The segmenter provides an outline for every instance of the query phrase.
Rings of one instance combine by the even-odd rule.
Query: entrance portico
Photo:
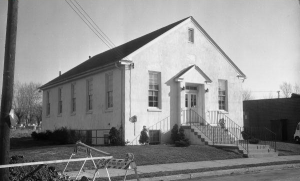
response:
[[[208,90],[209,85],[212,81],[199,67],[195,65],[191,65],[185,69],[176,77],[175,81],[178,82],[178,123],[179,125],[186,124],[192,122],[199,122],[199,116],[205,119],[205,100],[207,96],[205,96],[206,90]]]

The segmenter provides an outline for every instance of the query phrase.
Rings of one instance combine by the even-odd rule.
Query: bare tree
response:
[[[300,94],[300,88],[299,84],[295,83],[295,84],[293,88],[293,93]]]
[[[242,97],[243,101],[247,100],[251,100],[254,99],[254,95],[253,97],[252,92],[250,89],[245,89],[243,90],[242,91]]]
[[[286,98],[289,98],[291,96],[292,90],[292,85],[290,83],[284,82],[280,85],[281,92],[282,91],[283,92],[283,96]]]
[[[266,95],[264,95],[264,99],[272,99],[276,98],[273,93],[274,92],[270,92]]]
[[[14,93],[13,107],[15,110],[15,112],[19,119],[19,124],[23,118],[24,121],[25,119],[25,124],[26,124],[30,123],[34,118],[39,124],[41,115],[40,107],[42,107],[42,94],[38,91],[38,87],[42,85],[38,83],[29,82],[31,83],[21,83],[17,82],[14,87],[15,95]]]

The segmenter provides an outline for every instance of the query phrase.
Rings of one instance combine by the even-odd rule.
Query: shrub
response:
[[[45,131],[47,132],[42,132],[38,133],[34,131],[33,133],[32,131],[31,137],[35,140],[45,141],[46,140],[50,140],[51,135],[52,137],[52,132],[49,130]]]
[[[259,142],[259,140],[255,138],[251,138],[250,140],[249,138],[249,143],[252,144],[258,144]]]
[[[62,127],[62,128],[54,130],[53,132],[49,130],[45,131],[47,132],[42,132],[38,133],[33,131],[31,135],[34,140],[45,141],[51,141],[57,144],[73,144],[80,140],[84,142],[86,142],[86,135],[74,130],[67,129],[66,127]]]
[[[180,127],[179,129],[178,136],[179,140],[184,140],[185,138],[184,130],[183,127]]]
[[[115,146],[120,145],[125,145],[125,143],[123,143],[121,138],[120,131],[118,130],[114,127],[113,126],[110,130],[109,135],[110,144]]]
[[[188,138],[185,138],[184,129],[185,128],[181,127],[178,130],[178,125],[176,124],[175,124],[172,129],[171,132],[171,137],[172,141],[175,143],[175,146],[180,147],[186,147],[190,145],[190,142]]]
[[[190,142],[189,139],[186,138],[175,142],[175,146],[180,147],[186,147],[190,146]]]
[[[173,142],[174,144],[175,142],[180,140],[178,132],[178,126],[179,125],[175,124],[172,129],[171,132],[171,138]]]
[[[141,133],[139,141],[140,144],[148,144],[149,142],[149,137],[146,131],[144,130],[142,130]]]
[[[54,130],[52,134],[51,135],[50,140],[58,144],[67,144],[71,143],[70,135],[69,132],[70,132],[66,127],[62,127],[62,128]]]
[[[252,139],[251,138],[251,137],[247,132],[243,131],[241,133],[244,140]]]

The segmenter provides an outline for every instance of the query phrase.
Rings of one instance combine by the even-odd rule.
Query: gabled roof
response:
[[[92,71],[97,70],[105,66],[111,65],[121,60],[131,54],[162,35],[175,27],[186,20],[190,18],[195,24],[203,33],[208,39],[219,51],[231,65],[235,68],[239,75],[237,76],[241,77],[246,78],[245,74],[241,71],[225,53],[214,41],[196,21],[193,17],[188,17],[169,25],[155,31],[133,40],[114,48],[94,56],[63,74],[40,87],[42,90],[49,87],[53,86],[62,82],[67,81],[78,76],[83,75]]]
[[[186,74],[191,70],[193,69],[191,68],[195,68],[199,73],[199,75],[200,73],[205,80],[205,83],[211,83],[212,81],[197,65],[192,65],[188,67],[183,70],[175,77],[175,80],[180,81],[185,74]]]
[[[179,24],[189,18],[190,17],[188,17],[169,25],[150,33],[126,43],[114,48],[99,54],[89,59],[75,67],[58,77],[40,87],[40,89],[43,89],[54,84],[56,84],[80,74],[87,72],[92,69],[98,68],[108,64],[117,62],[118,61],[132,53],[158,37]]]

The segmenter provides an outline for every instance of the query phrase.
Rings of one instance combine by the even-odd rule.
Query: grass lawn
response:
[[[298,155],[300,155],[300,144],[294,143],[278,142],[276,144],[277,149],[279,153],[279,156]]]
[[[145,146],[116,146],[108,147],[96,146],[95,148],[99,149],[106,152],[111,153],[114,158],[125,158],[126,153],[134,153],[137,165],[145,165],[162,164],[169,163],[192,162],[198,161],[217,160],[238,158],[242,158],[241,154],[230,151],[226,151],[219,149],[207,146],[201,146],[193,145],[189,147],[176,147],[169,145],[149,145]],[[63,159],[68,159],[73,151],[73,146],[69,145],[70,146],[55,146],[51,147],[43,148],[13,150],[9,153],[12,155],[23,155],[27,159],[38,161],[43,161]],[[78,162],[70,163],[70,170],[78,170],[80,165]],[[62,170],[65,164],[56,164],[57,170]],[[92,152],[93,156],[102,156],[96,154]]]
[[[125,158],[126,153],[134,153],[137,165],[147,165],[171,163],[190,162],[200,161],[217,160],[227,159],[242,158],[242,154],[233,151],[214,148],[215,147],[206,146],[192,145],[188,147],[175,147],[171,145],[149,145],[145,146],[113,146],[109,147],[101,146],[95,146],[95,148],[111,153],[114,158]],[[32,140],[30,136],[32,131],[25,130],[17,131],[12,130],[11,135],[11,149],[10,155],[23,155],[28,160],[33,161],[43,161],[64,159],[68,159],[73,151],[73,145],[54,145],[50,142],[36,141]],[[277,149],[280,156],[285,155],[300,155],[300,144],[277,142]],[[79,170],[81,164],[78,162],[74,162],[69,165],[70,170]],[[62,170],[66,163],[53,165],[59,170]],[[102,156],[96,154],[92,151],[93,156]],[[90,160],[87,167],[91,166]]]

